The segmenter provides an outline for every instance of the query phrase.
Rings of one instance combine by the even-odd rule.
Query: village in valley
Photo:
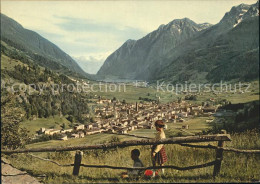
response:
[[[102,99],[100,96],[96,98],[96,104],[100,106],[94,108],[94,119],[92,123],[86,124],[76,124],[68,129],[49,129],[42,127],[37,133],[35,138],[39,137],[43,135],[56,135],[58,140],[67,140],[71,138],[82,138],[88,135],[102,133],[127,134],[133,130],[142,129],[154,129],[154,122],[159,119],[163,120],[166,124],[165,130],[167,128],[167,124],[176,123],[181,123],[180,129],[189,129],[189,125],[185,123],[187,120],[195,118],[199,116],[208,117],[207,122],[213,121],[213,116],[216,112],[219,106],[220,105],[212,105],[207,104],[197,105],[192,104],[184,100],[180,100],[173,102],[162,104],[158,101],[146,102],[127,103],[124,101],[120,102],[119,100],[113,99]]]

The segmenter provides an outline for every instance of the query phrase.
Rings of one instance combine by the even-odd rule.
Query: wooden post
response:
[[[77,175],[79,175],[79,171],[82,158],[83,154],[83,152],[81,151],[76,151],[74,163],[73,171],[73,175],[79,176]]]
[[[215,160],[216,162],[214,166],[213,177],[217,176],[219,174],[221,166],[221,162],[223,158],[223,149],[216,149],[216,160]],[[223,147],[224,145],[224,141],[218,141],[218,147]]]

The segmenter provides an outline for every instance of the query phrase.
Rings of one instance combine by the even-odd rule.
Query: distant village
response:
[[[109,133],[126,134],[131,131],[138,129],[154,129],[154,121],[161,119],[167,123],[171,123],[182,122],[183,124],[182,128],[188,129],[188,125],[184,125],[187,118],[192,118],[196,116],[210,116],[217,111],[218,106],[212,106],[192,105],[185,101],[177,102],[173,102],[165,104],[161,104],[157,102],[149,102],[130,104],[125,102],[121,102],[117,100],[105,99],[98,98],[98,99],[95,103],[101,106],[94,109],[94,122],[86,125],[82,124],[76,124],[73,128],[67,129],[51,129],[41,128],[38,132],[38,136],[44,135],[50,135],[59,134],[59,140],[68,140],[68,138],[82,138],[87,135],[95,134],[104,132],[105,133]],[[210,119],[206,121],[212,121]],[[165,128],[167,129],[167,125]]]

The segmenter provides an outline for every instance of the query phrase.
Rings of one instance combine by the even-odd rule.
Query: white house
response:
[[[60,130],[51,130],[49,133],[49,135],[58,134],[60,133]]]
[[[64,140],[62,141],[68,140],[68,138],[66,134],[63,134],[59,139],[60,140]]]
[[[86,124],[86,128],[89,130],[93,128],[93,125],[91,124],[87,125]]]
[[[74,138],[79,138],[79,134],[72,134],[71,137]]]
[[[45,129],[44,134],[50,135],[50,132],[55,129]]]
[[[83,138],[84,136],[84,132],[79,132],[78,135],[79,133],[79,138]]]
[[[123,134],[127,134],[127,128],[122,128],[124,129],[120,129],[118,132],[118,133]]]
[[[84,130],[85,126],[84,124],[79,124],[81,125],[77,125],[73,128],[76,130]]]
[[[72,132],[74,130],[72,129],[64,129],[66,130],[61,130],[61,133]]]

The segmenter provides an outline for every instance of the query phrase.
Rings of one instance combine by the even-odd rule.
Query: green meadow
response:
[[[35,120],[28,120],[24,121],[21,123],[21,127],[23,127],[27,129],[30,133],[32,135],[36,133],[36,131],[41,130],[39,129],[43,127],[49,129],[51,129],[49,128],[56,129],[61,129],[61,126],[65,125],[67,128],[72,123],[69,121],[64,117],[54,116],[53,118],[52,116],[48,118],[39,118]]]
[[[176,101],[180,98],[184,99],[185,94],[178,94],[174,91],[166,91],[166,86],[162,87],[163,91],[159,88],[157,89],[157,84],[151,84],[150,86],[146,87],[135,86],[134,83],[126,83],[125,86],[117,84],[118,85],[117,90],[113,91],[109,91],[109,82],[107,85],[108,87],[105,87],[105,82],[102,87],[94,86],[95,94],[104,98],[111,99],[114,97],[121,101],[124,100],[128,103],[135,103],[136,101],[140,101],[138,97],[145,98],[154,100],[158,100],[158,95],[160,98],[160,103],[166,103]],[[190,103],[197,104],[201,105],[201,103],[207,101],[212,98],[215,99],[225,99],[230,102],[235,104],[236,103],[244,103],[256,100],[259,100],[259,81],[253,81],[249,83],[244,82],[240,82],[244,84],[249,84],[248,88],[245,86],[241,88],[242,94],[239,89],[240,89],[238,85],[240,83],[231,83],[227,85],[230,90],[231,85],[231,91],[227,90],[225,93],[226,88],[224,86],[221,90],[220,86],[213,89],[222,93],[220,93],[206,92],[197,93],[197,100],[191,100]],[[236,84],[236,88],[237,92],[233,92],[235,89],[235,84]],[[114,85],[111,85],[113,90]]]
[[[12,165],[19,169],[24,170],[45,183],[121,183],[133,183],[137,182],[139,183],[156,182],[160,183],[173,182],[206,182],[210,183],[215,182],[260,182],[260,155],[239,154],[231,152],[224,152],[220,174],[214,179],[212,176],[213,170],[213,166],[204,168],[185,171],[179,171],[172,169],[166,169],[165,174],[157,178],[147,179],[141,176],[139,180],[128,180],[120,178],[120,174],[123,170],[100,169],[94,168],[87,168],[81,167],[79,176],[72,176],[72,167],[60,167],[52,163],[36,159],[26,154],[14,154],[8,157]],[[84,151],[82,163],[86,164],[101,165],[124,166],[132,166],[133,162],[130,157],[130,153],[132,149],[136,148],[140,150],[141,154],[140,158],[145,166],[151,166],[150,150],[151,146],[132,146],[132,147],[104,150],[94,150]],[[166,165],[174,165],[182,167],[200,164],[209,162],[215,160],[215,150],[209,149],[189,148],[176,145],[165,145],[168,158]],[[242,149],[260,149],[260,143],[259,134],[256,130],[243,133],[231,135],[232,142],[225,142],[225,146]],[[74,156],[75,152],[55,152],[53,153],[32,153],[35,155],[57,161],[62,164],[69,164],[74,162]],[[81,140],[86,144],[95,144],[99,142],[110,141],[113,139],[113,135],[99,134],[87,136]],[[66,141],[62,145],[55,141],[49,142],[48,146],[51,145],[57,147],[75,144],[74,140]],[[27,145],[27,147],[45,147],[48,145],[40,144]],[[120,136],[120,141],[131,139],[124,136]],[[217,145],[212,142],[211,145]],[[207,143],[202,143],[206,145]]]

